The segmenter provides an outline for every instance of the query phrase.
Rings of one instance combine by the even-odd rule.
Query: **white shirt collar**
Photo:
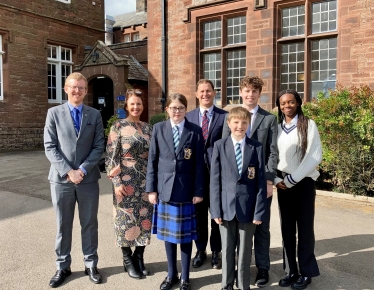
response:
[[[248,112],[252,113],[253,116],[257,114],[259,107],[259,105],[257,105],[257,106]],[[242,107],[245,107],[246,108],[243,104]]]
[[[298,114],[296,114],[296,116],[292,119],[290,123],[287,124],[284,118],[283,122],[283,126],[284,125],[290,126],[293,125],[297,126],[298,116]]]
[[[211,115],[214,107],[214,105],[213,105],[207,109],[201,108],[203,107],[199,107],[201,116],[205,115],[204,114],[204,111],[206,110],[208,111],[208,115]]]
[[[234,148],[238,142],[242,148],[244,146],[245,138],[247,137],[245,137],[239,141],[235,140],[231,135],[231,138],[233,142]]]
[[[183,130],[185,122],[185,119],[178,124],[173,123],[173,122],[170,118],[170,121],[172,129],[177,125],[178,125],[179,129],[180,134]]]

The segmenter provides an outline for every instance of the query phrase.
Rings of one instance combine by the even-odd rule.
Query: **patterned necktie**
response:
[[[73,111],[73,115],[74,125],[76,130],[77,136],[80,130],[80,121],[79,110],[76,108],[74,108]]]
[[[202,129],[204,140],[205,141],[207,140],[208,136],[208,130],[209,120],[207,116],[208,111],[206,110],[205,109],[204,114],[202,120]]]
[[[239,175],[241,175],[242,171],[242,152],[240,143],[238,143],[236,144],[235,155],[237,164]]]
[[[173,129],[173,133],[174,149],[176,153],[179,143],[179,126],[177,125],[176,126],[175,125]]]

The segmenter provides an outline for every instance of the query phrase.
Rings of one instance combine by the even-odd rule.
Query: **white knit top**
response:
[[[320,163],[322,159],[322,147],[318,130],[314,120],[309,120],[308,125],[307,148],[305,155],[302,161],[300,163],[300,158],[298,153],[296,153],[296,149],[299,145],[297,126],[298,115],[288,124],[284,123],[278,125],[278,131],[277,142],[279,153],[279,161],[276,169],[288,174],[284,178],[284,182],[287,187],[290,188],[294,186],[304,178],[309,177],[315,180],[319,177],[319,173],[316,168]],[[282,182],[281,178],[277,177],[275,180],[275,184]]]

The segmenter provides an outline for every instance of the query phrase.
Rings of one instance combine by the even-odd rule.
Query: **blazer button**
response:
[[[174,164],[176,161],[177,160],[173,160]]]

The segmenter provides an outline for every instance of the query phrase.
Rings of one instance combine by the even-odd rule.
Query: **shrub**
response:
[[[319,130],[323,147],[323,160],[320,167],[324,177],[328,177],[336,190],[351,193],[357,195],[361,195],[374,196],[374,98],[374,91],[367,86],[346,88],[338,87],[335,91],[331,91],[327,99],[322,93],[313,101],[304,105],[303,109],[306,115],[315,121]]]
[[[150,123],[152,126],[157,123],[160,122],[164,121],[168,118],[167,117],[166,113],[160,113],[153,115],[150,119]]]
[[[112,126],[118,118],[117,114],[116,114],[112,116],[107,122],[106,128],[104,129],[105,137],[107,137],[109,135],[110,131],[110,130]]]

